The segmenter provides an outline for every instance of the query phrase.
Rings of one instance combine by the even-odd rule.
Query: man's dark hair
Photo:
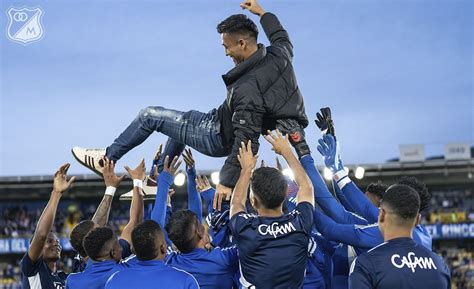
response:
[[[387,190],[388,186],[380,181],[377,182],[371,183],[367,186],[367,187],[366,191],[371,193],[372,194],[373,194],[379,198],[383,198],[383,193]]]
[[[238,34],[253,38],[256,42],[258,35],[258,29],[255,23],[244,14],[238,14],[230,16],[217,25],[217,29],[218,33]]]
[[[182,253],[188,253],[192,251],[196,246],[198,241],[199,241],[196,237],[196,230],[199,225],[198,218],[192,211],[188,210],[182,210],[176,212],[172,214],[166,226],[166,230],[170,239],[173,243],[178,249]]]
[[[387,206],[390,213],[396,214],[400,218],[404,221],[411,221],[416,218],[419,212],[420,206],[420,199],[418,193],[414,189],[407,185],[396,184],[389,187],[385,193],[383,198],[381,201],[381,206]]]
[[[86,253],[91,259],[95,260],[100,257],[101,257],[102,251],[105,245],[114,238],[114,233],[112,229],[108,227],[97,227],[99,228],[92,229],[85,237],[83,242],[83,246]]]
[[[144,222],[138,225],[133,229],[131,239],[132,237],[132,242],[133,248],[138,260],[146,261],[155,259],[159,254],[159,248],[155,247],[157,246],[156,239],[159,238],[163,238],[163,233],[161,228],[159,224],[152,220],[145,220]]]
[[[73,249],[83,257],[84,257],[88,256],[84,249],[83,244],[84,239],[87,234],[94,228],[94,222],[90,220],[84,220],[76,225],[72,230],[70,236],[70,242]]]
[[[424,212],[430,206],[430,202],[432,197],[431,193],[428,190],[425,184],[421,182],[416,178],[411,176],[404,176],[399,179],[397,183],[400,184],[406,185],[414,189],[418,193],[420,200],[420,212]]]
[[[252,178],[251,187],[253,192],[258,198],[264,207],[268,209],[274,209],[281,205],[285,199],[288,186],[286,179],[280,171],[274,168],[268,167],[261,167],[254,171]]]

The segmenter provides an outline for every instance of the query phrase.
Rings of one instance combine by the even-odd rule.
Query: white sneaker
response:
[[[90,149],[78,147],[74,147],[71,151],[76,160],[83,165],[91,170],[95,173],[102,177],[103,177],[103,163],[102,158],[106,153],[106,149]]]
[[[143,182],[143,186],[142,193],[144,201],[153,200],[155,200],[157,192],[157,186],[156,181],[155,181],[147,176],[144,180]],[[131,201],[133,196],[133,189],[128,192],[124,194],[121,195],[119,199],[121,201]]]

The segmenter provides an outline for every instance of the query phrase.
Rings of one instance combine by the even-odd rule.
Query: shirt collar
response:
[[[243,75],[249,71],[261,60],[266,56],[266,47],[262,44],[258,44],[258,50],[254,53],[247,59],[236,66],[224,75],[222,77],[226,86],[230,85],[238,79]]]
[[[149,260],[141,261],[137,259],[137,263],[135,264],[142,266],[166,266],[164,262],[161,260]]]

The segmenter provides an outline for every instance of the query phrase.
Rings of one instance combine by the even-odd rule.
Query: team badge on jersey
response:
[[[7,13],[9,20],[7,31],[7,36],[11,41],[19,43],[26,45],[38,41],[43,37],[44,31],[41,23],[42,19],[42,15],[44,14],[42,9],[38,7],[34,8],[25,7],[19,8],[12,7],[7,10]]]

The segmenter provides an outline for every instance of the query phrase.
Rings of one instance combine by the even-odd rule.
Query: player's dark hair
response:
[[[133,248],[138,260],[146,261],[155,259],[159,254],[160,247],[159,249],[157,246],[156,238],[163,238],[163,233],[161,228],[159,224],[152,220],[145,220],[144,222],[138,225],[133,229],[131,239],[132,237],[132,242]]]
[[[285,178],[281,172],[277,169],[269,167],[262,167],[255,170],[252,176],[251,187],[253,192],[258,198],[264,207],[268,209],[274,209],[281,205],[285,199],[288,186],[287,182]]]
[[[383,198],[383,193],[387,190],[388,186],[380,181],[372,183],[371,183],[367,186],[366,191],[371,193],[372,194],[373,194],[379,198]]]
[[[104,246],[110,241],[114,239],[114,233],[112,229],[108,227],[99,227],[91,230],[85,237],[83,242],[83,246],[86,253],[92,260],[96,260],[97,258],[101,257]]]
[[[400,184],[406,185],[414,189],[418,193],[420,200],[420,212],[424,212],[430,206],[430,202],[432,197],[431,193],[428,190],[425,184],[421,182],[416,178],[411,176],[404,176],[399,179],[397,183]]]
[[[173,213],[170,218],[166,226],[166,230],[170,239],[173,243],[178,249],[182,253],[188,253],[194,249],[199,241],[196,237],[196,229],[199,224],[198,218],[192,211],[188,210],[182,210]]]
[[[222,33],[237,34],[244,35],[252,38],[257,42],[258,33],[258,29],[255,23],[244,14],[236,14],[230,16],[217,25],[217,29],[218,33]]]
[[[414,189],[407,185],[396,184],[389,187],[385,193],[383,198],[380,203],[388,207],[391,213],[395,214],[402,219],[406,221],[412,220],[416,218],[419,212],[420,206],[420,198],[418,194]]]
[[[76,225],[72,230],[70,236],[70,241],[71,245],[75,251],[83,257],[84,257],[88,256],[84,249],[83,244],[84,239],[87,234],[94,228],[94,222],[90,220],[84,220]]]

